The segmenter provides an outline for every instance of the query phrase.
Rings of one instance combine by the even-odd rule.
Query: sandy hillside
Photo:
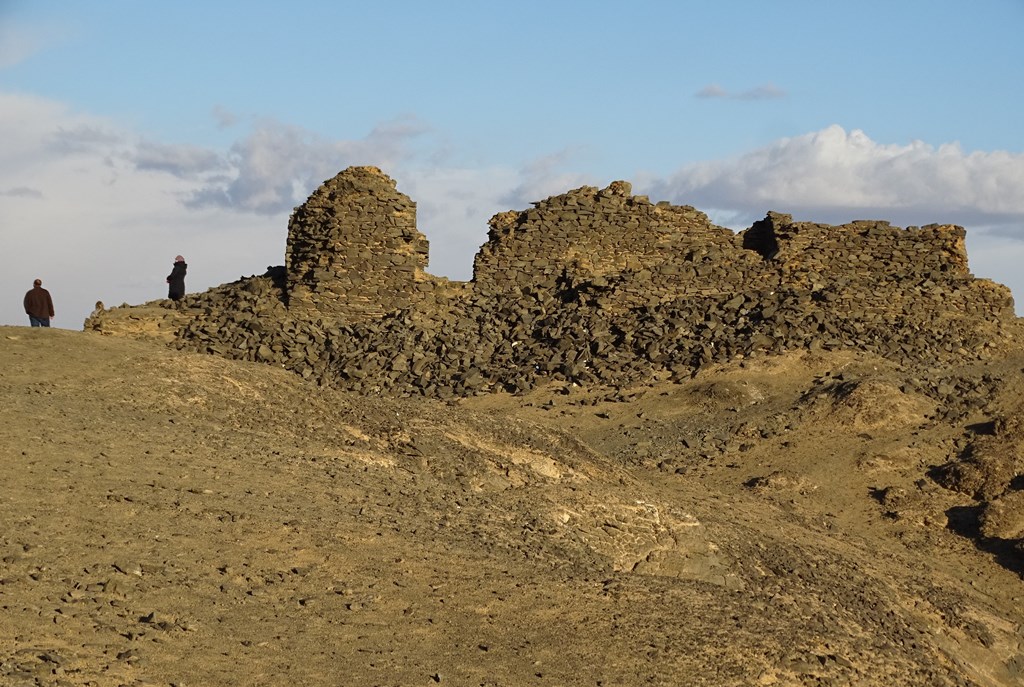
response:
[[[614,391],[554,384],[521,396],[496,394],[446,402],[364,396],[317,387],[279,368],[175,351],[161,344],[79,332],[0,327],[0,460],[0,685],[35,685],[434,685],[1016,685],[1024,683],[1021,447],[1024,435],[1015,424],[1024,394],[1024,352],[955,368],[910,370],[862,353],[795,353],[705,369],[693,379],[657,382]]]

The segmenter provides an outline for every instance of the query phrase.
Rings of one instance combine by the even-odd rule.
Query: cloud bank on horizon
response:
[[[843,125],[844,115],[788,136],[766,136],[721,146],[722,154],[681,160],[658,173],[645,164],[643,146],[620,167],[615,161],[593,164],[594,144],[571,139],[559,146],[536,145],[518,155],[485,155],[473,150],[472,133],[461,139],[437,113],[378,116],[356,136],[342,136],[270,115],[242,115],[221,102],[210,102],[205,115],[219,137],[178,137],[62,99],[11,87],[0,80],[0,131],[6,144],[0,156],[0,224],[8,266],[0,277],[0,324],[25,324],[20,299],[36,276],[53,292],[57,313],[54,325],[77,330],[97,299],[110,305],[144,302],[166,296],[164,281],[174,255],[183,253],[190,264],[187,288],[194,292],[283,263],[288,216],[318,185],[349,165],[375,165],[386,171],[418,205],[418,225],[431,242],[430,272],[456,279],[469,279],[473,255],[486,239],[487,220],[497,212],[528,207],[530,203],[583,185],[604,186],[616,179],[631,180],[635,192],[704,210],[718,223],[739,231],[772,210],[793,214],[796,219],[837,224],[855,219],[885,219],[902,226],[939,222],[965,225],[973,272],[1007,284],[1024,300],[1024,153],[1010,148],[969,149],[957,141],[876,140],[867,129]],[[773,107],[795,98],[792,88],[764,78],[730,90],[709,79],[680,96],[694,103],[718,102],[729,108]],[[40,48],[32,37],[0,42],[0,70],[13,69]],[[662,138],[688,137],[687,130],[658,132]],[[22,36],[3,26],[0,37]],[[742,115],[756,122],[756,109]]]

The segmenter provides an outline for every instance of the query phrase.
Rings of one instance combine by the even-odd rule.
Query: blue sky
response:
[[[430,272],[466,280],[491,216],[576,187],[629,179],[636,193],[697,207],[725,226],[741,230],[770,210],[792,213],[797,220],[839,223],[855,219],[885,219],[901,226],[939,222],[965,225],[973,273],[1007,284],[1024,301],[1024,46],[1024,0],[890,0],[886,2],[595,0],[321,2],[0,0],[0,243],[8,262],[0,280],[0,324],[25,324],[20,295],[40,276],[56,300],[56,326],[78,329],[96,301],[138,303],[162,297],[174,254],[184,254],[190,263],[188,289],[198,291],[282,263],[288,216],[320,183],[350,165],[379,165],[418,205],[419,227],[431,242]]]

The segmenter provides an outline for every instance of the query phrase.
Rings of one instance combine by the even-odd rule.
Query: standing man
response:
[[[33,288],[25,294],[24,301],[25,312],[29,315],[31,327],[50,327],[50,319],[54,317],[54,310],[52,300],[49,292],[43,288],[41,279],[34,279]]]
[[[185,279],[187,268],[184,257],[178,254],[175,258],[171,273],[166,280],[169,286],[168,291],[168,297],[177,303],[185,294]]]

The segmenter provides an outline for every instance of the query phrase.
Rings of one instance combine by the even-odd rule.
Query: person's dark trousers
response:
[[[29,315],[31,327],[50,327],[50,322],[49,318],[38,318],[34,316]]]

